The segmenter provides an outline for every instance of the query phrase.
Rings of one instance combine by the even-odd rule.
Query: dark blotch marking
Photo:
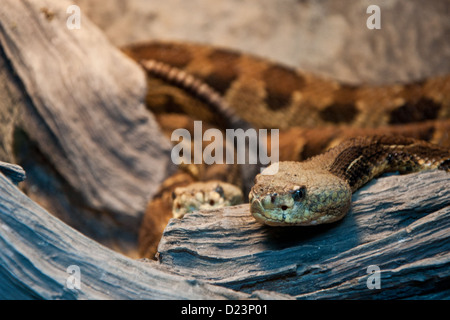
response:
[[[359,181],[360,181],[362,177],[369,175],[373,166],[373,165],[367,158],[363,157],[357,163],[352,166],[352,170],[346,172],[345,177],[349,184],[352,189]]]
[[[371,168],[373,165],[370,160],[374,161],[376,159],[373,158],[375,150],[369,147],[355,146],[351,146],[337,156],[330,168],[330,172],[344,179],[349,183],[350,187],[353,187],[362,177],[367,175],[371,172]],[[357,162],[352,165],[351,170],[348,170],[349,165],[357,158],[360,158]]]
[[[394,154],[390,153],[389,153],[386,158],[386,160],[388,163],[392,165],[393,161],[394,163],[395,158]]]
[[[371,168],[385,161],[389,162],[389,166],[385,172],[399,171],[402,173],[408,173],[417,170],[419,166],[418,159],[444,159],[440,164],[439,169],[446,170],[450,164],[449,153],[448,151],[437,146],[422,141],[400,136],[376,136],[367,140],[360,140],[356,139],[347,141],[349,144],[353,144],[355,140],[359,142],[354,145],[350,145],[340,149],[329,169],[330,173],[346,180],[352,188],[362,182],[365,183],[373,173]],[[387,146],[398,146],[393,150]],[[349,169],[350,163],[352,165]]]
[[[436,103],[430,99],[426,98],[422,98],[417,101],[413,102],[411,101],[407,102],[401,106],[392,111],[390,115],[390,124],[400,124],[404,123],[417,122],[425,120],[433,120],[437,118],[441,105]]]
[[[155,114],[175,113],[176,114],[184,114],[186,113],[184,105],[177,102],[177,98],[176,100],[172,95],[164,95],[165,99],[163,103],[156,105],[153,103],[152,99],[147,97],[147,101],[146,102],[147,108]]]
[[[438,167],[439,171],[440,170],[450,171],[450,159],[447,159],[440,163],[440,165]]]
[[[263,79],[266,84],[267,95],[265,100],[269,108],[273,110],[279,110],[288,106],[291,101],[292,93],[295,91],[301,90],[305,85],[305,79],[293,70],[283,66],[277,65],[268,68],[263,74]]]
[[[357,116],[358,110],[355,104],[358,87],[351,85],[343,85],[337,90],[333,94],[333,102],[320,111],[319,115],[324,121],[335,124],[348,124],[352,122],[355,118]]]
[[[434,136],[436,130],[436,126],[426,124],[421,127],[419,125],[418,136],[415,138],[426,141],[430,141]],[[410,134],[410,136],[413,136],[413,134]]]
[[[216,50],[210,54],[208,58],[212,63],[214,67],[213,71],[207,76],[203,80],[209,85],[215,89],[222,94],[225,94],[232,82],[236,80],[239,74],[238,65],[238,61],[240,58],[240,54],[233,51],[227,50]]]
[[[302,187],[300,188],[291,192],[293,200],[297,202],[301,200],[304,197],[305,193],[305,187]]]
[[[324,121],[336,124],[342,123],[346,123],[346,124],[350,123],[354,120],[356,116],[358,111],[356,107],[353,103],[336,103],[328,106],[320,111],[319,115]]]

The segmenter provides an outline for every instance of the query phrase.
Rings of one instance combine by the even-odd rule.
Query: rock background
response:
[[[82,12],[98,25],[115,45],[119,46],[138,41],[157,40],[171,40],[192,41],[228,47],[263,56],[293,66],[349,82],[388,83],[418,79],[432,75],[450,73],[450,20],[448,16],[450,2],[446,0],[419,1],[377,0],[312,1],[308,0],[232,0],[222,1],[192,0],[188,1],[178,0],[153,1],[137,0],[76,0]],[[378,5],[381,10],[381,30],[370,30],[365,26],[369,16],[366,12],[368,5]]]

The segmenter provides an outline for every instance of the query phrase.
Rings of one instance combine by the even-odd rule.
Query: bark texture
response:
[[[147,111],[143,102],[146,91],[145,77],[142,69],[115,48],[87,18],[83,19],[80,29],[68,29],[67,22],[69,15],[65,12],[71,3],[64,1],[7,1],[3,2],[0,14],[0,64],[1,68],[0,107],[1,133],[0,160],[21,164],[29,176],[23,187],[29,196],[66,222],[106,245],[132,255],[136,244],[136,235],[147,201],[157,190],[159,183],[171,173],[174,168],[169,157],[171,145],[161,133],[153,116]]]
[[[13,183],[0,173],[0,286],[0,299],[247,299],[250,295],[189,278],[174,275],[158,269],[155,265],[132,259],[105,247],[78,232],[40,207],[20,191]],[[80,269],[78,274],[72,272],[69,266],[76,266]],[[77,275],[80,276],[79,288],[74,280]],[[72,290],[70,283],[74,285]]]

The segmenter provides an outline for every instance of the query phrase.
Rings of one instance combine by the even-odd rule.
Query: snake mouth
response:
[[[253,216],[258,222],[271,226],[307,226],[316,225],[322,223],[321,216],[327,216],[322,212],[318,212],[312,211],[307,207],[302,206],[298,203],[294,201],[290,201],[291,195],[283,201],[272,201],[273,194],[269,194],[264,196],[250,194],[250,211]]]
[[[254,218],[259,222],[267,225],[274,226],[285,226],[290,225],[286,222],[287,212],[281,214],[280,218],[270,215],[270,210],[267,210],[262,204],[260,199],[252,199],[251,202],[250,210]],[[291,208],[283,204],[279,209],[286,211]]]

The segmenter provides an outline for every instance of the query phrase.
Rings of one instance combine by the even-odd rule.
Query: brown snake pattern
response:
[[[330,79],[325,79],[289,68],[263,59],[229,50],[202,45],[156,42],[146,44],[130,46],[123,50],[136,61],[151,59],[182,69],[205,82],[222,95],[237,114],[257,128],[275,128],[284,129],[292,127],[315,127],[329,125],[348,125],[352,127],[372,128],[388,125],[438,119],[446,119],[450,117],[450,75],[438,77],[403,85],[390,85],[377,87],[346,85]],[[183,97],[183,93],[172,86],[168,86],[152,80],[147,102],[155,114],[185,113],[208,122],[216,120],[214,113],[206,107],[201,107],[191,99]]]
[[[351,137],[387,134],[405,136],[431,142],[450,149],[450,76],[437,77],[402,85],[398,84],[374,87],[348,85],[302,72],[259,58],[224,49],[201,45],[161,42],[154,42],[126,47],[123,51],[137,61],[152,59],[183,70],[206,84],[219,93],[236,116],[255,128],[280,128],[280,161],[300,161],[320,153]],[[147,104],[168,137],[176,128],[188,128],[191,132],[193,120],[202,120],[205,127],[229,128],[230,124],[228,117],[224,117],[222,111],[207,103],[194,92],[188,92],[179,85],[158,78],[165,78],[164,74],[156,76],[148,72],[149,89],[147,97]],[[239,166],[211,165],[182,166],[178,172],[163,183],[158,194],[149,203],[140,232],[140,253],[144,256],[152,256],[164,228],[172,214],[175,187],[187,186],[197,181],[219,180],[243,186]]]

